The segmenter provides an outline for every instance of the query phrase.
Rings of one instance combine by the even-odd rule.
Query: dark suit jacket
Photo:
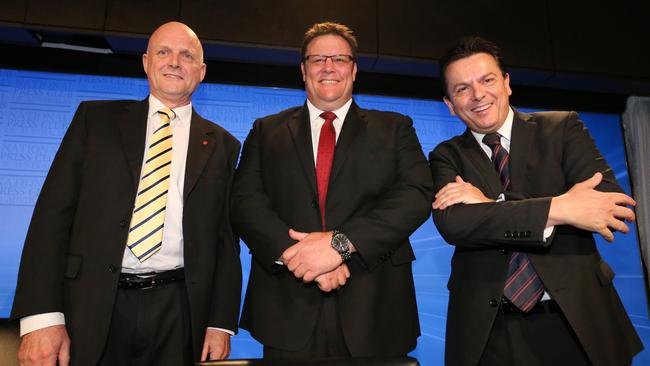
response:
[[[36,205],[23,252],[12,314],[13,319],[48,312],[64,312],[66,319],[66,326],[72,341],[72,362],[77,365],[96,365],[106,342],[128,230],[143,159],[148,106],[146,101],[105,101],[81,103],[57,153]],[[238,244],[229,224],[228,196],[240,143],[222,128],[204,119],[193,110],[185,175],[183,218],[185,279],[190,306],[194,357],[199,357],[207,325],[236,330],[241,288],[241,270],[238,254]]]
[[[345,340],[352,356],[404,354],[415,347],[419,330],[411,263],[415,259],[408,236],[429,217],[432,186],[424,155],[409,118],[399,114],[360,109],[353,103],[346,117],[336,146],[326,205],[327,230],[338,229],[347,235],[358,251],[348,264],[352,275],[347,284],[338,291],[339,309]],[[304,232],[322,231],[308,111],[305,105],[257,120],[246,140],[233,187],[232,202],[232,219],[235,230],[250,248],[253,258],[241,325],[266,346],[287,350],[296,350],[305,345],[314,331],[323,295],[314,283],[305,284],[282,266],[274,265],[285,249],[295,243],[288,235],[289,227]]]
[[[444,239],[456,247],[452,262],[452,270],[448,285],[450,295],[447,326],[446,363],[450,365],[476,365],[486,344],[503,290],[509,256],[512,250],[527,252],[551,297],[558,303],[594,365],[622,365],[630,362],[632,356],[641,350],[642,346],[612,284],[614,273],[600,256],[591,233],[567,226],[556,226],[553,236],[544,243],[543,235],[552,197],[565,193],[575,184],[589,178],[596,172],[603,172],[604,180],[597,188],[602,191],[621,191],[611,170],[596,148],[588,132],[575,112],[551,112],[527,114],[515,112],[512,130],[510,157],[511,187],[505,202],[465,205],[461,204],[433,212],[434,221]],[[439,190],[458,175],[478,188],[487,196],[495,199],[501,191],[501,183],[497,171],[468,129],[464,134],[440,144],[429,156],[435,189]]]

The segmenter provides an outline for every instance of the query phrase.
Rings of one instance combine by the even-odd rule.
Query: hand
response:
[[[300,278],[305,282],[310,282],[320,275],[333,270],[342,263],[342,259],[339,253],[331,247],[332,232],[322,232],[302,233],[289,229],[289,236],[298,242],[284,251],[280,259],[294,275],[295,277]]]
[[[456,176],[455,181],[447,184],[436,193],[434,202],[432,204],[432,208],[443,210],[448,207],[459,203],[470,204],[489,202],[493,202],[495,201],[488,198],[477,188],[470,183],[465,182],[460,176]]]
[[[591,178],[576,184],[566,193],[552,199],[547,226],[566,224],[582,229],[598,233],[610,242],[615,240],[611,229],[626,233],[630,230],[624,221],[631,222],[635,220],[635,215],[632,209],[625,206],[635,206],[636,202],[630,197],[622,193],[610,192],[600,192],[593,189],[601,182],[603,177],[601,173],[595,173]]]
[[[18,353],[18,359],[21,366],[41,365],[46,366],[56,366],[58,361],[58,366],[68,366],[70,357],[70,340],[64,325],[55,325],[33,331],[23,336]]]
[[[346,284],[347,280],[350,276],[350,272],[348,266],[344,263],[337,268],[330,272],[325,273],[319,276],[314,280],[318,285],[319,289],[324,292],[330,292],[337,289]]]
[[[230,339],[231,335],[223,331],[209,328],[206,331],[201,357],[201,361],[216,360],[226,359],[230,353]]]

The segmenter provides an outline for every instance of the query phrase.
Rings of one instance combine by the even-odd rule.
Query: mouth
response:
[[[334,80],[326,79],[324,80],[320,80],[319,83],[324,84],[329,84],[327,85],[336,84],[340,82],[339,80]]]
[[[486,104],[482,104],[478,106],[471,109],[472,112],[476,113],[480,113],[485,111],[490,108],[493,104],[494,103],[488,103]]]
[[[166,74],[163,74],[164,77],[173,79],[182,80],[183,78],[182,76],[174,74],[164,73]]]

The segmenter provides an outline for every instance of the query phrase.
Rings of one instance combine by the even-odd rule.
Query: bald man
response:
[[[93,101],[80,104],[53,162],[37,202],[24,246],[12,316],[20,320],[22,340],[18,357],[22,365],[185,365],[201,360],[226,358],[230,349],[230,336],[236,331],[241,289],[241,270],[238,254],[238,243],[230,228],[227,200],[240,143],[222,128],[198,115],[192,106],[191,96],[206,74],[202,46],[196,34],[183,23],[172,22],[161,25],[152,35],[142,59],[151,94],[143,101]]]

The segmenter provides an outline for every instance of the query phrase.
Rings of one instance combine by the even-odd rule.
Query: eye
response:
[[[496,78],[492,76],[488,77],[484,79],[484,84],[488,85],[492,85],[496,80]]]
[[[169,52],[169,50],[165,49],[161,49],[156,52],[156,54],[159,56],[166,56]]]
[[[327,57],[322,56],[318,55],[314,55],[316,56],[311,56],[310,59],[313,64],[317,64],[318,65],[326,63]]]
[[[188,61],[192,61],[194,60],[194,56],[190,53],[188,52],[184,52],[182,55],[183,58]]]
[[[467,86],[459,86],[454,90],[454,94],[456,95],[460,95],[466,92],[467,92],[468,88]]]

